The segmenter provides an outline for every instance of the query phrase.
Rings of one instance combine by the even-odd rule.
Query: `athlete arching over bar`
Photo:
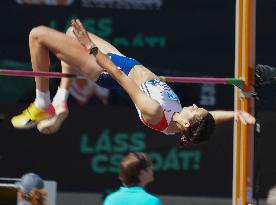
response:
[[[245,123],[255,124],[255,118],[246,112],[236,111],[214,111],[210,112],[195,105],[182,108],[178,97],[166,83],[159,80],[158,76],[134,59],[126,57],[110,44],[97,36],[87,32],[79,20],[72,20],[72,25],[65,34],[44,26],[40,26],[32,29],[29,36],[29,43],[32,67],[34,71],[48,71],[50,63],[49,52],[53,52],[61,61],[63,73],[80,73],[101,86],[109,88],[123,88],[131,98],[137,109],[140,118],[143,123],[153,129],[168,134],[183,133],[181,140],[182,143],[197,143],[208,140],[214,129],[214,123],[220,122],[232,119],[235,117]],[[12,118],[11,121],[14,127],[20,129],[27,129],[37,126],[40,132],[47,134],[57,131],[68,114],[68,109],[66,105],[68,94],[72,79],[63,78],[51,105],[49,89],[49,79],[39,77],[35,77],[36,85],[36,98],[34,102],[19,115]]]

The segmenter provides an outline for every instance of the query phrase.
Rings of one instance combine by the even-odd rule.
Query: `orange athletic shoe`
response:
[[[41,108],[36,107],[34,103],[31,103],[27,109],[26,109],[20,114],[16,116],[12,117],[11,122],[14,127],[18,129],[30,129],[34,127],[42,120],[44,120],[50,118],[55,115],[55,111],[53,106],[51,105],[46,109],[48,110],[39,109]]]
[[[37,125],[38,131],[44,134],[52,134],[58,131],[69,114],[69,112],[68,107],[66,103],[61,103],[63,104],[54,104],[55,112],[56,114],[50,118],[40,121]]]

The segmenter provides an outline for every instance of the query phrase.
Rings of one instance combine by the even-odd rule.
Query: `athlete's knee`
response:
[[[41,40],[41,38],[45,35],[47,35],[47,30],[49,29],[45,26],[36,26],[38,27],[34,27],[31,31],[29,35],[29,40],[32,41],[36,41]]]

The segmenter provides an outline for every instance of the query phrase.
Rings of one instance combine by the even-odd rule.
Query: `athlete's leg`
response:
[[[56,104],[60,102],[60,101],[64,101],[66,102],[73,80],[74,79],[68,78],[62,78],[60,84],[58,92],[54,99],[53,103]],[[107,53],[114,53],[120,55],[122,55],[116,48],[106,41],[99,37],[93,34],[89,33],[90,38],[92,39],[102,52]],[[61,61],[62,68],[62,72],[65,73],[76,73],[74,68],[70,65],[63,61]],[[74,38],[75,38],[75,36],[73,32],[73,28],[71,27],[69,27],[66,32],[66,35],[71,37]],[[59,94],[60,92],[60,96]]]
[[[60,84],[55,95],[53,99],[52,104],[55,110],[55,115],[48,119],[43,120],[38,123],[37,127],[40,132],[44,134],[50,134],[54,133],[58,131],[62,125],[65,119],[68,117],[69,113],[67,101],[69,96],[70,89],[74,79],[70,78],[62,78],[60,82]],[[69,65],[62,61],[61,62],[62,68],[62,72],[65,73],[75,73],[73,69]]]
[[[92,80],[95,81],[98,77],[102,69],[98,66],[93,56],[89,55],[84,47],[74,38],[66,35],[62,33],[46,27],[40,26],[32,30],[29,37],[29,43],[31,56],[32,66],[34,70],[47,71],[49,67],[50,62],[49,55],[49,51],[52,51],[60,60],[64,61],[64,69],[70,70],[71,69],[75,69],[82,73]],[[38,93],[42,93],[41,96],[45,93],[49,92],[49,80],[45,78],[36,77],[36,87]],[[44,97],[42,97],[41,100],[38,97],[35,102],[36,107],[43,108],[47,107],[47,103],[49,104],[49,99],[45,99],[48,101],[43,104]],[[62,83],[65,87],[70,86],[71,80],[65,79]],[[41,103],[44,107],[40,106]],[[47,96],[49,98],[49,94]],[[38,102],[42,101],[42,103]]]
[[[37,126],[38,130],[43,133],[46,134],[50,134],[58,131],[60,128],[62,124],[67,117],[69,113],[67,104],[67,100],[69,95],[69,91],[73,82],[73,79],[67,78],[62,78],[59,87],[55,96],[52,103],[56,111],[56,115],[49,119],[44,120],[40,122]],[[106,41],[99,37],[93,34],[89,33],[90,38],[91,38],[103,53],[113,53],[118,55],[122,55],[116,48]],[[74,73],[74,69],[70,65],[63,61],[61,61],[62,68],[62,72],[65,73]],[[72,27],[71,27],[67,29],[66,34],[68,36],[75,38]],[[100,96],[104,103],[106,103],[107,97],[106,99],[106,95],[102,95]]]
[[[40,26],[35,28],[30,32],[29,41],[32,65],[33,69],[37,71],[47,71],[50,63],[49,56],[49,51],[53,52],[59,59],[63,61],[71,67],[85,76],[89,79],[95,82],[103,69],[96,63],[94,56],[89,55],[86,49],[75,39],[62,33],[52,29],[42,26]],[[17,128],[29,128],[34,126],[38,122],[42,120],[50,117],[50,111],[46,111],[45,107],[42,108],[38,106],[36,102],[40,99],[42,103],[40,103],[42,106],[45,99],[49,99],[49,80],[40,77],[36,77],[37,98],[34,103],[21,114],[12,118],[12,124]]]
[[[51,118],[43,120],[38,123],[37,127],[40,132],[44,134],[50,134],[54,133],[58,131],[62,125],[65,119],[68,117],[69,113],[67,101],[69,96],[69,94],[72,84],[74,80],[73,78],[61,78],[60,83],[60,84],[54,97],[52,103],[55,109],[55,114],[56,115]],[[68,64],[63,61],[61,61],[62,73],[76,73],[75,69],[74,69]],[[75,37],[71,29],[68,29],[66,33],[69,36],[75,38]]]
[[[95,82],[103,69],[96,63],[94,56],[90,55],[84,47],[74,38],[65,34],[50,28],[42,26],[40,26],[33,29],[30,34],[30,46],[31,54],[33,50],[32,58],[33,66],[40,70],[45,69],[43,64],[41,69],[39,64],[42,63],[49,62],[49,51],[53,52],[58,58],[67,64],[73,69],[77,72],[81,73],[89,79]],[[45,90],[41,78],[36,78],[38,79],[36,83],[37,87]]]

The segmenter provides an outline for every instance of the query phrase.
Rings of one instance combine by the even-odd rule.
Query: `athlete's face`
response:
[[[184,107],[180,113],[180,123],[182,127],[189,127],[190,125],[190,123],[189,123],[191,119],[195,117],[197,114],[197,116],[201,116],[202,115],[207,113],[205,112],[209,112],[208,111],[202,108],[199,108],[197,105],[193,104],[192,106]]]

